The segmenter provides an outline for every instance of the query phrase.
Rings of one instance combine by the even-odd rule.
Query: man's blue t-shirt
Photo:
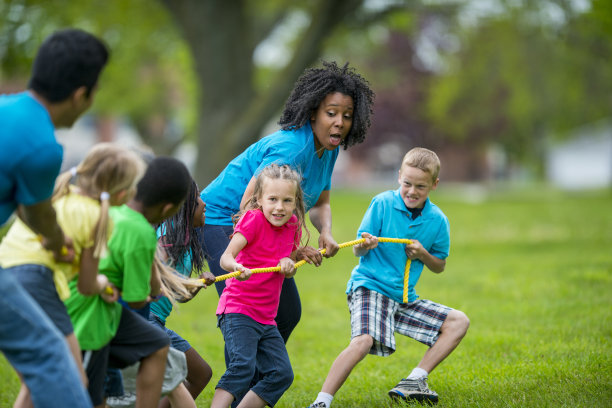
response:
[[[206,204],[206,223],[212,225],[232,225],[232,216],[238,212],[241,200],[245,190],[252,177],[256,176],[265,167],[273,163],[281,165],[287,164],[299,172],[302,177],[301,185],[304,193],[304,202],[307,211],[316,204],[321,192],[331,189],[331,177],[339,150],[324,150],[320,159],[315,150],[313,133],[311,127],[308,123],[299,129],[286,131],[280,130],[263,138],[252,145],[228,164],[221,174],[202,191],[201,197]]]
[[[384,192],[373,198],[358,230],[357,239],[361,238],[361,232],[367,232],[377,237],[417,239],[432,255],[445,260],[449,255],[450,243],[450,232],[448,219],[439,208],[428,199],[425,203],[421,215],[413,220],[410,212],[405,205],[398,189]],[[359,263],[353,270],[347,286],[347,294],[362,286],[382,294],[394,300],[399,303],[403,303],[403,286],[405,266],[408,258],[403,245],[395,243],[379,243],[377,248],[372,249],[359,259]],[[414,302],[418,297],[414,288],[421,275],[424,265],[421,261],[412,259],[409,272],[408,302]]]
[[[62,146],[56,142],[54,131],[54,126],[46,109],[28,92],[23,92],[18,94],[6,95],[0,95],[0,225],[5,223],[19,204],[32,205],[50,198],[53,191],[55,180],[59,173],[63,154]]]

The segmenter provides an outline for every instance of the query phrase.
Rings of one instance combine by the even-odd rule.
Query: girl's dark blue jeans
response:
[[[297,287],[294,278],[284,279],[279,305],[278,313],[276,319],[278,330],[283,340],[286,344],[292,332],[300,320],[301,316],[301,303]],[[223,275],[229,273],[220,267],[219,262],[221,256],[229,244],[231,234],[233,233],[233,226],[207,225],[200,229],[202,246],[208,262],[211,272],[216,276]],[[215,283],[219,296],[220,296],[225,286],[225,281]]]
[[[271,406],[274,406],[293,381],[293,373],[288,355],[283,341],[276,326],[260,324],[248,316],[241,314],[227,314],[219,316],[219,326],[223,334],[229,359],[226,370],[216,387],[230,392],[235,398],[239,402],[250,389]],[[252,386],[252,379],[257,369],[260,379]]]

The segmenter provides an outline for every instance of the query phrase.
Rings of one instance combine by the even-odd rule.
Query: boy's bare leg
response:
[[[355,366],[367,355],[373,344],[373,338],[369,335],[365,334],[353,338],[347,348],[340,353],[332,365],[322,387],[322,391],[333,396],[340,388],[346,380]]]
[[[263,408],[268,404],[262,399],[253,391],[249,390],[239,404],[237,408]]]
[[[432,347],[428,349],[418,366],[429,373],[453,351],[463,338],[467,331],[470,323],[468,318],[463,312],[456,310],[451,310],[440,329],[440,335]]]
[[[167,357],[169,346],[167,346],[158,350],[141,361],[136,381],[136,408],[150,408],[157,407],[160,399]]]
[[[216,388],[211,404],[211,408],[226,408],[230,406],[234,400],[234,396],[226,390],[220,388]]]
[[[181,383],[173,390],[168,394],[168,400],[172,408],[196,408],[195,402],[193,398],[183,383]]]

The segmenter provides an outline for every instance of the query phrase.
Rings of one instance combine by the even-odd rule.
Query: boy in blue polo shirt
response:
[[[353,270],[347,286],[348,302],[351,315],[351,343],[334,361],[317,399],[310,407],[329,408],[334,395],[340,388],[356,365],[368,354],[387,356],[395,351],[394,331],[408,336],[430,347],[418,365],[388,393],[392,399],[424,401],[435,404],[438,400],[438,395],[427,387],[427,376],[459,343],[468,329],[469,321],[464,313],[425,299],[418,299],[415,288],[424,266],[436,273],[441,273],[445,267],[450,245],[448,220],[441,210],[428,199],[429,192],[437,188],[440,163],[436,154],[428,149],[414,148],[405,155],[399,173],[400,189],[393,191],[386,191],[374,197],[363,219],[357,237],[365,238],[365,242],[353,248],[354,254],[360,258],[359,263]],[[378,243],[378,236],[410,239],[413,243],[403,246],[393,243]]]

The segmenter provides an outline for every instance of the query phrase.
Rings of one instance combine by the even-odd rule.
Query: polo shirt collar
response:
[[[400,188],[394,191],[394,198],[393,207],[398,210],[406,213],[410,214],[410,212],[407,208],[401,196],[400,192]],[[425,202],[421,213],[421,217],[427,216],[431,213],[431,204],[428,196]]]

